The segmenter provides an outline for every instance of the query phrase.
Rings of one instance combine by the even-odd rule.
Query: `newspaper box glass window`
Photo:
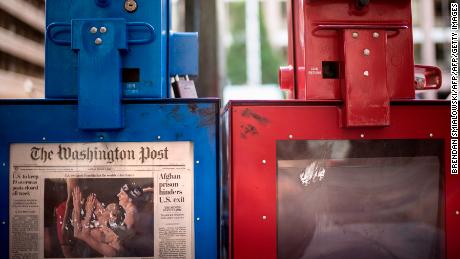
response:
[[[277,146],[277,174],[278,216],[277,220],[278,258],[335,258],[339,255],[345,258],[444,258],[444,243],[443,196],[444,186],[442,174],[443,162],[439,155],[443,150],[443,141],[401,140],[378,140],[360,141],[338,140],[330,141],[316,140],[300,141],[278,141]]]
[[[12,144],[10,150],[10,253],[15,256],[22,256],[25,250],[36,250],[39,258],[82,258],[102,256],[107,257],[139,257],[146,258],[175,256],[185,258],[193,258],[194,234],[193,190],[194,167],[193,144],[189,142],[132,143],[120,142],[102,143],[23,144]]]

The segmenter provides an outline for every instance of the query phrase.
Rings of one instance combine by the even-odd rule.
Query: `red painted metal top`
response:
[[[343,100],[345,105],[344,124],[350,127],[369,126],[389,126],[389,101],[396,99],[415,99],[415,89],[432,89],[439,88],[441,84],[441,74],[439,69],[426,66],[415,66],[414,74],[411,4],[411,0],[400,0],[396,1],[380,0],[363,1],[355,0],[294,0],[288,1],[289,21],[289,53],[288,66],[280,68],[279,74],[280,88],[289,91],[290,99],[311,100]]]

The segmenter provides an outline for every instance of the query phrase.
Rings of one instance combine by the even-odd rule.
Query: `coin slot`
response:
[[[140,82],[140,69],[138,68],[123,68],[122,71],[122,82],[125,83],[129,83]]]
[[[340,74],[339,63],[340,62],[334,61],[323,61],[322,64],[322,75],[324,79],[339,79]]]

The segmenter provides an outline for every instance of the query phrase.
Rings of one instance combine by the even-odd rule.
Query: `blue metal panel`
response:
[[[195,222],[195,258],[219,258],[218,250],[219,204],[218,200],[219,186],[218,182],[219,156],[219,134],[218,125],[219,105],[216,99],[196,100],[174,100],[124,100],[123,105],[125,116],[125,128],[118,131],[84,131],[78,129],[77,119],[78,115],[77,101],[42,100],[30,101],[0,101],[0,222],[6,222],[0,225],[0,238],[2,245],[0,251],[0,258],[8,258],[9,254],[8,248],[9,204],[9,144],[14,143],[46,143],[81,142],[101,142],[101,136],[104,142],[150,142],[159,141],[156,136],[161,136],[161,141],[192,141],[194,145],[194,156],[200,163],[195,163],[194,188],[194,215],[201,220]]]
[[[169,60],[170,60],[169,66],[170,76],[181,75],[198,75],[198,33],[179,33],[175,32],[170,34],[170,56]]]
[[[127,50],[126,25],[124,19],[107,19],[103,20],[85,19],[74,19],[71,24],[72,32],[72,36],[71,49],[78,51],[78,101],[78,116],[79,128],[84,129],[116,129],[122,127],[121,99],[120,50]],[[98,28],[103,28],[104,32],[95,32]]]
[[[122,84],[124,97],[148,97],[163,98],[168,97],[169,89],[169,82],[167,60],[168,56],[169,14],[169,0],[136,0],[138,7],[136,11],[131,13],[124,10],[124,1],[112,0],[97,1],[93,0],[83,0],[79,1],[69,0],[48,0],[46,4],[46,25],[57,23],[65,23],[70,24],[72,19],[109,19],[116,18],[125,19],[128,23],[141,22],[151,25],[155,29],[154,40],[146,44],[131,44],[128,51],[121,55],[121,68],[132,68],[139,69],[139,82],[125,82]],[[47,98],[76,98],[78,91],[77,74],[78,68],[77,53],[72,51],[70,47],[51,40],[47,37],[46,42],[46,61],[45,68],[46,94]],[[128,38],[142,38],[146,31],[128,30]],[[68,29],[66,33],[62,33],[55,37],[69,38]]]

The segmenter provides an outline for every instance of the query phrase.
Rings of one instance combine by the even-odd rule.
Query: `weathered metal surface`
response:
[[[104,131],[86,131],[78,128],[78,117],[77,100],[57,100],[0,101],[0,197],[0,238],[4,240],[0,254],[1,258],[9,258],[8,244],[9,223],[9,145],[13,143],[55,143],[78,142],[146,142],[169,141],[189,141],[193,142],[195,158],[200,163],[195,163],[194,194],[194,215],[199,221],[194,220],[195,240],[195,258],[219,258],[219,203],[218,199],[219,193],[218,175],[219,167],[219,101],[215,99],[189,100],[123,100],[123,107],[125,115],[125,126],[122,130]]]
[[[364,140],[433,140],[441,140],[444,144],[444,154],[438,154],[441,158],[442,200],[440,204],[441,218],[445,233],[445,250],[448,259],[460,258],[460,249],[457,244],[459,239],[457,234],[460,230],[460,218],[456,213],[460,208],[460,179],[449,172],[450,152],[449,125],[444,122],[449,121],[449,106],[447,102],[431,102],[417,101],[395,102],[391,104],[390,114],[392,119],[391,125],[387,127],[371,127],[345,128],[340,125],[341,111],[341,102],[317,102],[293,101],[279,102],[236,101],[229,104],[225,112],[224,137],[227,146],[223,155],[225,168],[222,181],[225,192],[222,197],[229,197],[222,202],[226,205],[223,213],[225,217],[224,226],[228,225],[222,233],[228,232],[228,241],[223,245],[223,249],[229,252],[230,258],[262,258],[266,259],[277,258],[277,232],[278,216],[277,175],[277,162],[276,143],[280,140]]]

